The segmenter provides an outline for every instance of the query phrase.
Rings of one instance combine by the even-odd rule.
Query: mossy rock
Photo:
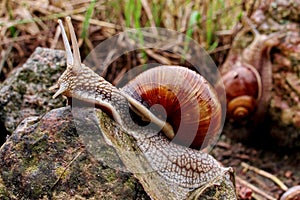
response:
[[[31,117],[24,119],[14,132],[0,149],[0,191],[1,199],[60,199],[64,198],[69,199],[75,198],[82,199],[149,199],[139,182],[135,179],[131,173],[114,169],[102,161],[95,158],[85,145],[78,133],[85,131],[86,134],[98,134],[93,131],[98,127],[91,119],[87,125],[86,116],[86,110],[80,111],[83,115],[75,120],[69,107],[62,108],[53,110],[41,117]],[[109,153],[114,154],[114,150],[107,145],[102,148],[102,156],[99,152],[98,158],[104,157]],[[99,139],[103,138],[99,132]],[[110,159],[119,159],[116,156]],[[87,129],[87,126],[94,128]]]

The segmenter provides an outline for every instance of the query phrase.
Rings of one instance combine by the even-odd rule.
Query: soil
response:
[[[226,166],[232,166],[235,170],[236,176],[256,186],[260,190],[268,194],[275,199],[278,199],[285,192],[272,180],[271,180],[264,175],[259,175],[256,171],[249,170],[245,167],[245,163],[263,171],[268,172],[279,179],[289,188],[300,184],[300,154],[299,150],[293,149],[287,149],[279,148],[275,146],[271,147],[256,147],[240,143],[237,141],[232,141],[222,135],[212,152],[216,159]],[[245,187],[237,179],[236,184],[238,193],[242,199],[247,199],[246,197],[242,198],[241,196],[244,195]],[[265,197],[260,197],[260,199],[269,199]],[[246,190],[249,192],[252,190]]]

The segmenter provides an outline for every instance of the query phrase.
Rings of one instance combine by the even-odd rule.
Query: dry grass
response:
[[[80,42],[82,56],[85,57],[94,46],[106,39],[127,28],[135,28],[151,26],[157,26],[179,31],[186,34],[191,37],[199,43],[207,50],[213,54],[217,53],[217,57],[216,62],[222,62],[231,43],[235,28],[242,10],[243,2],[239,0],[205,0],[185,1],[181,0],[171,1],[164,1],[156,0],[152,1],[144,0],[114,0],[110,1],[76,0],[65,1],[57,0],[43,0],[39,1],[27,0],[3,0],[0,4],[0,55],[1,59],[0,64],[0,80],[3,81],[12,69],[19,66],[24,63],[37,46],[53,48],[62,48],[60,37],[60,31],[57,27],[57,19],[67,16],[71,16],[75,25]]]

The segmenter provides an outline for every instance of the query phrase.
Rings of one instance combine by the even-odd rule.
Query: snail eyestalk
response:
[[[253,23],[252,23],[248,17],[244,15],[242,18],[242,22],[246,23],[244,24],[248,26],[249,26],[251,30],[255,36],[259,36],[260,34]]]
[[[71,49],[66,33],[66,32],[63,25],[61,20],[59,18],[58,22],[61,29],[63,41],[65,49],[67,60],[67,64],[68,66],[72,66],[74,63],[73,55]]]
[[[59,86],[53,85],[56,87],[51,87],[50,90],[56,89],[58,86],[58,89],[55,94],[54,94],[52,98],[54,99],[55,98],[64,92],[68,89],[68,87],[65,83],[61,83]]]
[[[79,48],[77,41],[77,40],[73,26],[71,22],[71,18],[69,16],[67,17],[66,18],[67,24],[69,28],[70,32],[70,33],[72,44],[74,59],[74,63],[73,63],[75,67],[80,67],[81,65],[81,59],[80,55]]]

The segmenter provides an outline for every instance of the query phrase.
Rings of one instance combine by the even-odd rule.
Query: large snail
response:
[[[270,50],[279,43],[279,39],[282,34],[280,33],[275,33],[268,35],[263,35],[259,33],[251,22],[247,17],[243,17],[243,22],[247,24],[246,31],[249,26],[254,35],[254,39],[250,45],[242,52],[238,52],[233,48],[224,64],[221,68],[221,72],[227,96],[227,112],[229,117],[238,120],[247,119],[252,116],[263,117],[265,112],[270,95],[272,83],[272,67],[270,59]],[[240,33],[244,34],[244,30]]]
[[[141,121],[150,121],[157,125],[169,139],[184,146],[200,149],[208,146],[220,131],[222,112],[219,100],[215,91],[209,83],[201,76],[195,72],[186,68],[178,66],[161,66],[153,68],[141,74],[127,84],[120,90],[114,87],[108,82],[96,74],[89,68],[81,63],[78,48],[74,48],[74,59],[68,54],[67,58],[69,63],[67,69],[52,89],[57,88],[58,90],[53,97],[63,94],[64,96],[95,104],[95,106],[102,109],[108,114],[117,122],[128,130],[135,130]],[[160,105],[161,111],[157,106],[150,112],[149,108],[154,105]],[[74,37],[71,38],[73,44],[76,44]],[[73,31],[70,25],[71,34]]]
[[[58,89],[53,97],[62,94],[67,97],[90,103],[101,109],[105,114],[100,116],[100,123],[103,134],[110,138],[120,157],[128,168],[134,173],[134,169],[146,167],[151,169],[151,174],[143,173],[135,173],[135,175],[143,185],[147,193],[154,199],[187,199],[192,191],[195,198],[208,187],[225,183],[226,196],[235,200],[235,190],[232,181],[232,169],[222,167],[213,157],[202,151],[188,148],[189,145],[200,150],[200,145],[208,146],[214,136],[220,131],[221,123],[221,108],[220,103],[213,89],[203,77],[185,68],[176,66],[162,66],[147,71],[137,77],[120,90],[115,87],[81,63],[77,41],[70,18],[67,16],[67,23],[70,31],[73,48],[73,56],[61,21],[59,20],[67,56],[67,68],[58,81],[51,89]],[[126,134],[133,138],[134,142],[125,149],[134,147],[140,154],[126,154],[123,148],[127,145],[121,145],[123,136],[117,134]],[[167,112],[172,111],[165,117],[160,117],[161,113],[156,109],[150,111],[147,107],[155,104],[161,104]],[[152,121],[156,126],[140,126],[145,121]],[[169,141],[173,138],[178,138],[180,145]],[[182,135],[195,131],[191,129],[197,129],[191,136]],[[185,86],[192,86],[186,90],[181,88]],[[188,119],[176,119],[181,116]],[[189,141],[181,143],[180,139]],[[174,87],[174,83],[179,84]],[[140,160],[145,160],[140,164]],[[179,112],[187,112],[182,114]]]

